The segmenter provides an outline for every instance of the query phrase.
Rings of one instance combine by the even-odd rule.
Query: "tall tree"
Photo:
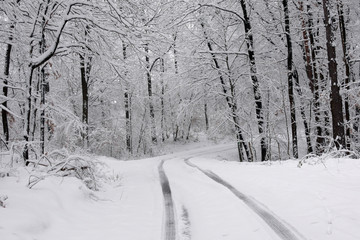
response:
[[[45,101],[46,83],[46,79],[45,66],[41,67],[39,76],[40,78],[39,82],[40,88],[40,93],[41,97],[40,102],[40,111],[41,109],[40,118],[40,148],[41,154],[45,154]],[[45,2],[45,7],[41,22],[40,31],[40,36],[41,36],[39,44],[39,52],[40,54],[44,54],[46,45],[45,34],[46,22],[46,18],[48,14],[49,5],[51,0],[47,0],[47,2]]]
[[[8,103],[7,105],[8,99],[7,101],[8,93],[8,81],[10,66],[12,44],[11,42],[13,38],[11,34],[9,37],[9,42],[6,47],[4,70],[3,91],[3,95],[5,99],[2,103],[1,113],[2,117],[2,124],[6,145],[9,141],[9,137],[10,135],[9,133],[8,112]],[[10,28],[10,30],[14,28],[12,24]]]
[[[332,6],[330,0],[323,0],[324,21],[325,25],[326,33],[326,45],[328,61],[328,70],[331,83],[331,88],[330,101],[332,120],[333,139],[335,144],[338,149],[346,147],[344,127],[343,110],[343,106],[342,97],[340,94],[340,85],[338,81],[337,70],[336,49],[334,33],[334,24],[335,22],[330,12]]]
[[[290,30],[290,22],[288,2],[287,0],[283,0],[282,2],[284,10],[286,40],[288,53],[287,59],[288,79],[288,94],[290,106],[290,113],[292,138],[293,154],[294,158],[298,158],[298,145],[297,132],[296,111],[294,95],[294,89],[293,76],[294,72],[293,67],[293,53],[291,37]]]
[[[351,142],[350,116],[349,96],[350,86],[349,88],[351,71],[349,57],[349,44],[347,40],[347,34],[345,21],[344,10],[344,6],[342,0],[337,0],[337,7],[339,19],[339,26],[342,45],[343,55],[343,60],[345,68],[345,74],[344,81],[345,89],[347,90],[344,97],[344,105],[345,115],[346,125],[345,123],[346,132],[345,130],[346,136],[346,149],[350,150],[351,146],[350,142]]]
[[[240,0],[240,2],[243,14],[243,22],[245,30],[245,36],[248,52],[249,61],[250,67],[250,74],[252,81],[255,100],[256,110],[256,114],[258,122],[258,130],[260,135],[261,153],[261,160],[266,161],[267,149],[264,133],[264,122],[263,107],[261,93],[257,73],[256,61],[255,57],[255,53],[254,49],[255,49],[253,36],[253,32],[245,1],[246,0]]]
[[[28,66],[28,73],[26,86],[27,92],[25,107],[26,107],[25,112],[24,132],[23,137],[24,135],[25,144],[23,154],[26,164],[29,164],[28,160],[29,158],[29,148],[30,126],[31,122],[32,102],[32,98],[33,78],[35,70],[37,69],[49,60],[55,55],[59,45],[61,37],[63,33],[64,29],[68,22],[78,18],[78,16],[72,14],[72,9],[77,6],[80,7],[88,4],[80,2],[75,1],[67,4],[64,8],[60,7],[59,3],[55,2],[53,7],[55,11],[63,11],[59,14],[62,18],[58,24],[54,36],[53,42],[49,45],[48,49],[44,51],[44,53],[36,57],[32,57]],[[31,34],[31,38],[35,37],[34,36],[34,32],[36,24],[33,24],[34,28]],[[32,44],[30,51],[32,54],[34,46]],[[33,22],[37,23],[37,15]],[[39,4],[39,9],[41,9],[41,4]]]
[[[155,60],[152,65],[151,67],[150,65],[149,46],[148,42],[144,45],[145,53],[146,75],[147,79],[147,81],[148,99],[149,105],[149,110],[151,126],[151,139],[153,144],[156,144],[157,142],[156,130],[155,115],[153,101],[153,96],[152,83],[151,72],[153,65],[154,67]]]
[[[217,8],[216,9],[227,12],[239,18],[242,22],[244,26],[245,35],[245,39],[247,48],[249,62],[250,74],[255,102],[255,110],[260,138],[261,154],[261,161],[267,160],[267,150],[264,127],[264,119],[263,106],[259,81],[258,77],[256,61],[255,52],[255,46],[254,42],[253,31],[247,6],[245,0],[239,0],[243,15],[242,17],[235,11],[219,7],[219,6],[205,4],[201,6]]]
[[[230,111],[230,117],[232,118],[235,129],[235,132],[237,140],[237,146],[239,157],[240,162],[245,160],[252,161],[252,158],[248,147],[245,142],[241,128],[237,111],[237,106],[234,93],[234,90],[229,93],[228,92],[224,77],[218,59],[217,59],[213,48],[209,38],[208,38],[204,23],[202,20],[200,24],[204,32],[206,44],[211,55],[212,60],[217,71],[221,85],[222,91],[225,97],[228,107]],[[246,154],[246,159],[243,153],[243,147]]]
[[[319,27],[314,24],[314,18],[313,11],[315,11],[308,1],[305,4],[302,0],[299,4],[299,8],[301,17],[301,21],[303,41],[302,48],[305,65],[306,74],[309,81],[309,86],[312,93],[311,101],[313,105],[312,111],[314,113],[316,142],[315,149],[316,154],[320,154],[323,152],[325,145],[325,141],[327,133],[326,127],[322,120],[321,94],[322,90],[321,85],[323,85],[323,76],[319,61],[318,59],[320,58],[319,54],[322,47],[319,42]],[[326,110],[324,110],[324,115],[326,114]]]
[[[80,77],[81,81],[82,97],[82,123],[84,124],[84,128],[85,128],[82,134],[83,136],[83,143],[85,148],[87,148],[89,143],[89,90],[89,83],[91,67],[91,57],[84,53],[80,53],[79,58],[80,56]]]
[[[126,133],[126,145],[127,151],[131,154],[133,153],[132,142],[132,136],[131,109],[131,102],[129,85],[127,77],[128,77],[128,73],[126,69],[125,71],[124,76],[125,77],[124,102],[126,125],[125,123]],[[122,41],[123,58],[126,65],[127,55],[127,47],[124,41]]]

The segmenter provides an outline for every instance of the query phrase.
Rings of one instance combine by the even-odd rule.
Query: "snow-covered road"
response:
[[[170,234],[166,234],[166,240],[185,239],[192,239],[196,240],[207,239],[251,239],[255,240],[274,239],[292,240],[303,239],[291,228],[276,216],[269,210],[264,208],[255,200],[241,193],[220,177],[213,173],[199,168],[187,160],[174,158],[166,161],[165,168],[165,173],[161,171],[162,182],[170,181],[170,192],[167,188],[164,193],[165,207],[170,203],[175,202],[175,214],[177,233],[177,238]],[[174,229],[173,225],[166,225],[165,230],[173,233]],[[172,192],[172,200],[167,200],[171,197],[169,193]],[[172,222],[173,214],[169,216]],[[166,218],[165,222],[169,222]]]
[[[222,159],[235,159],[237,149],[232,145],[222,145],[184,151],[148,159],[129,161],[121,161],[104,157],[98,159],[107,165],[106,179],[99,192],[93,192],[88,189],[76,178],[64,178],[50,177],[40,182],[32,189],[25,188],[31,171],[18,169],[12,176],[0,178],[0,195],[8,198],[5,202],[5,208],[0,208],[0,240],[103,240],[218,240],[222,239],[277,240],[360,240],[360,206],[360,162],[355,159],[315,159],[299,168],[296,161],[290,161],[267,163],[241,163]]]

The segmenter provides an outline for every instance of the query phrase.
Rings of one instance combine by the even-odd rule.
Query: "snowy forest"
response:
[[[165,143],[195,141],[203,135],[215,141],[226,138],[237,143],[239,161],[260,161],[297,158],[307,155],[320,155],[335,148],[342,151],[359,151],[360,83],[360,2],[356,0],[231,0],[223,1],[201,0],[187,1],[151,0],[64,0],[1,0],[0,4],[1,130],[1,152],[11,151],[18,154],[27,164],[57,149],[65,149],[70,152],[85,152],[119,158],[157,155]]]
[[[0,240],[181,240],[360,240],[360,0],[0,0]]]

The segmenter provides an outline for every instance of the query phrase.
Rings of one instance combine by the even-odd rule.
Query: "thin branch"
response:
[[[245,21],[245,19],[237,13],[234,11],[228,9],[222,8],[221,7],[210,4],[199,4],[201,8],[202,7],[208,7],[215,8],[219,10],[233,14],[243,21],[244,23]]]

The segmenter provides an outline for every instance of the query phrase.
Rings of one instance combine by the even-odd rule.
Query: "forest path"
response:
[[[297,231],[256,200],[240,192],[227,182],[213,172],[202,169],[190,162],[189,160],[198,156],[217,153],[228,149],[215,149],[212,151],[192,153],[187,156],[179,156],[164,160],[160,163],[158,167],[164,202],[163,239],[168,240],[235,239],[272,239],[295,240],[304,239]],[[212,228],[211,235],[208,234],[208,228]]]
[[[165,161],[171,160],[175,160],[179,154],[174,154],[172,158],[165,159],[161,161],[158,167],[160,182],[161,187],[163,196],[164,210],[163,229],[162,238],[166,240],[176,240],[178,234],[187,235],[188,238],[190,238],[188,230],[189,224],[187,209],[182,205],[182,214],[181,218],[185,223],[187,229],[179,229],[179,227],[176,227],[176,213],[172,195],[169,181],[167,176],[164,170],[164,165]],[[187,158],[209,154],[219,153],[220,152],[227,151],[233,148],[228,146],[223,146],[219,147],[215,147],[213,150],[200,150],[191,151],[188,153],[179,153],[182,157],[186,156]],[[177,233],[177,231],[181,230],[181,233]]]

